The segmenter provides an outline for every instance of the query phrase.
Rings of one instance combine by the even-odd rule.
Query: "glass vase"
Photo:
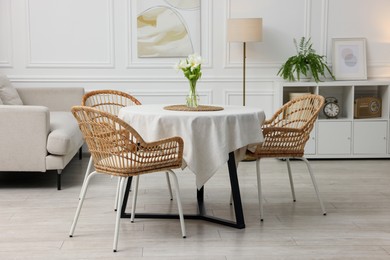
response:
[[[186,103],[187,107],[195,108],[199,106],[199,97],[196,91],[196,81],[189,81],[190,85],[190,89],[189,94],[186,99]]]

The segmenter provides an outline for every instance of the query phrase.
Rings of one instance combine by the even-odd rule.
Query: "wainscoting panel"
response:
[[[247,90],[246,93],[246,106],[259,107],[263,109],[264,110],[267,117],[271,116],[274,112],[274,98],[273,100],[274,93],[271,91],[265,91]],[[242,105],[242,90],[241,92],[232,90],[226,90],[225,93],[226,104],[231,105]]]
[[[256,1],[257,8],[250,9],[244,8],[250,5],[250,0],[239,1],[227,0],[227,18],[256,17],[263,17],[263,42],[253,42],[247,43],[247,67],[277,67],[286,59],[284,58],[290,56],[296,51],[292,39],[299,38],[308,34],[310,11],[310,1],[304,0],[297,0],[293,1],[289,0],[260,0]],[[238,67],[242,66],[242,43],[228,43],[225,67]],[[272,50],[278,49],[277,53]]]
[[[102,89],[139,90],[146,103],[183,102],[188,90],[188,84],[181,72],[174,71],[173,66],[180,58],[171,58],[161,59],[137,57],[133,28],[136,0],[18,0],[0,0],[0,73],[7,75],[15,85],[24,87],[35,86],[51,87],[60,86],[81,86],[88,90],[97,88]],[[228,18],[263,17],[263,42],[248,43],[246,64],[247,102],[256,106],[258,96],[268,111],[278,108],[280,100],[276,85],[282,79],[276,74],[287,58],[295,54],[293,39],[303,36],[311,37],[317,53],[327,55],[330,63],[332,53],[331,38],[363,37],[367,39],[367,55],[368,77],[387,80],[390,76],[390,0],[293,0],[227,0],[223,1],[201,0],[202,55],[204,61],[199,89],[202,102],[213,104],[242,104],[241,100],[243,72],[242,43],[227,43],[226,38],[226,22]],[[225,91],[231,94],[227,98]]]
[[[100,67],[109,68],[114,66],[113,34],[114,32],[113,15],[113,0],[64,0],[60,1],[44,0],[27,1],[27,39],[28,56],[27,67],[66,67],[75,68],[79,67],[92,68]]]
[[[12,33],[11,10],[11,0],[4,0],[0,2],[0,67],[12,67]]]
[[[386,0],[377,0],[368,2],[364,1],[348,0],[339,1],[337,0],[326,0],[329,1],[328,37],[329,41],[328,50],[332,52],[331,38],[366,38],[367,42],[367,66],[370,67],[368,73],[372,76],[384,76],[380,71],[383,66],[387,67],[387,76],[390,63],[390,54],[389,50],[390,44],[390,18],[389,14],[390,6],[390,1]]]
[[[179,92],[170,90],[171,91],[157,91],[149,92],[137,90],[129,89],[128,90],[124,89],[123,91],[127,92],[132,95],[136,97],[143,104],[165,104],[169,105],[176,104],[185,104],[186,97],[188,94],[188,92],[184,91]],[[198,91],[199,98],[201,104],[212,104],[212,91],[206,91]]]

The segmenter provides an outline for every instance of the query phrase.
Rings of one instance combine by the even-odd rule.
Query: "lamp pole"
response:
[[[244,107],[246,104],[246,85],[245,87],[246,81],[246,42],[257,42],[262,41],[262,18],[232,18],[227,20],[227,42],[238,42],[243,43],[243,100],[242,102]]]
[[[246,84],[245,86],[246,80],[245,80],[246,78],[246,42],[243,42],[243,106],[245,106],[246,102]]]

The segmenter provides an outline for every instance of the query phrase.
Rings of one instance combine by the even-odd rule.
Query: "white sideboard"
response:
[[[327,119],[322,110],[311,134],[311,137],[306,146],[305,155],[308,158],[390,158],[389,126],[390,122],[390,109],[389,105],[390,87],[390,81],[369,80],[365,81],[337,81],[321,82],[317,83],[313,82],[282,82],[280,86],[280,105],[286,103],[292,96],[297,95],[291,93],[308,93],[317,94],[327,97],[335,97],[342,111],[336,119]],[[375,97],[381,99],[381,116],[370,118],[354,118],[354,103],[356,99],[362,97]]]

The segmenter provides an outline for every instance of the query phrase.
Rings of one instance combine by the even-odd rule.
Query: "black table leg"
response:
[[[236,228],[241,229],[245,228],[245,224],[241,200],[238,180],[237,175],[234,152],[230,152],[229,155],[228,165],[230,180],[231,188],[233,199],[236,221],[233,221],[212,216],[206,214],[204,202],[204,187],[198,190],[197,191],[198,214],[184,214],[184,219],[194,219],[203,220],[219,224]],[[136,213],[135,216],[137,218],[156,218],[175,219],[179,218],[178,214],[170,214],[148,213]],[[133,178],[129,177],[124,195],[124,199],[121,210],[121,218],[130,218],[131,214],[125,212],[127,205],[128,198],[130,190],[132,179]]]
[[[236,220],[238,227],[236,228],[245,228],[245,224],[243,212],[242,203],[240,193],[239,184],[237,174],[237,168],[235,162],[234,152],[230,152],[232,153],[229,153],[229,159],[228,164],[229,172],[231,187],[232,194]]]

